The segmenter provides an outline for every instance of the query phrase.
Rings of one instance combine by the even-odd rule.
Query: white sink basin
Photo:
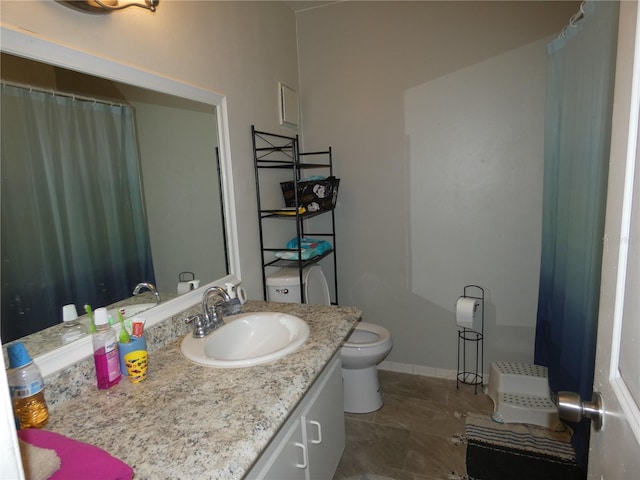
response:
[[[245,367],[264,363],[284,357],[297,349],[305,342],[309,335],[309,326],[300,318],[292,315],[276,312],[258,312],[254,313],[243,313],[225,318],[225,325],[214,331],[204,338],[194,338],[191,333],[185,337],[181,344],[181,350],[184,356],[195,363],[216,367]]]

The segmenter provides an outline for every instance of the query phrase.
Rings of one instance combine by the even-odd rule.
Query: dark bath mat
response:
[[[495,422],[487,415],[468,414],[465,429],[467,440],[467,451],[466,455],[467,473],[470,479],[479,480],[511,480],[515,478],[519,480],[584,480],[587,476],[576,464],[574,451],[570,443],[571,431],[555,432],[538,426],[522,424],[503,424]]]

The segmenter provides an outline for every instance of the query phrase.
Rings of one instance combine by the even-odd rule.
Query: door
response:
[[[614,100],[612,140],[605,231],[594,390],[602,394],[604,410],[603,428],[597,432],[592,421],[588,473],[589,479],[636,479],[640,468],[640,356],[640,158],[638,117],[640,112],[640,40],[635,37],[640,33],[638,1],[623,1],[620,6],[619,37]]]

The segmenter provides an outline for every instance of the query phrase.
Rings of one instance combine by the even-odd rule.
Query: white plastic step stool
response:
[[[524,423],[538,425],[554,430],[563,429],[564,427],[559,418],[556,405],[552,401],[548,384],[547,367],[517,362],[493,362],[491,366],[487,394],[494,401],[494,409],[493,420],[502,423]]]

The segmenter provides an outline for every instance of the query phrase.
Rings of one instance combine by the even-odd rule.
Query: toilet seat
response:
[[[352,333],[344,343],[344,347],[358,348],[367,347],[375,347],[389,342],[390,334],[386,328],[378,325],[365,322],[358,322],[354,328]]]
[[[303,277],[305,292],[305,303],[315,305],[330,305],[330,295],[328,285],[320,265],[312,265],[312,266],[305,268],[303,272]]]

